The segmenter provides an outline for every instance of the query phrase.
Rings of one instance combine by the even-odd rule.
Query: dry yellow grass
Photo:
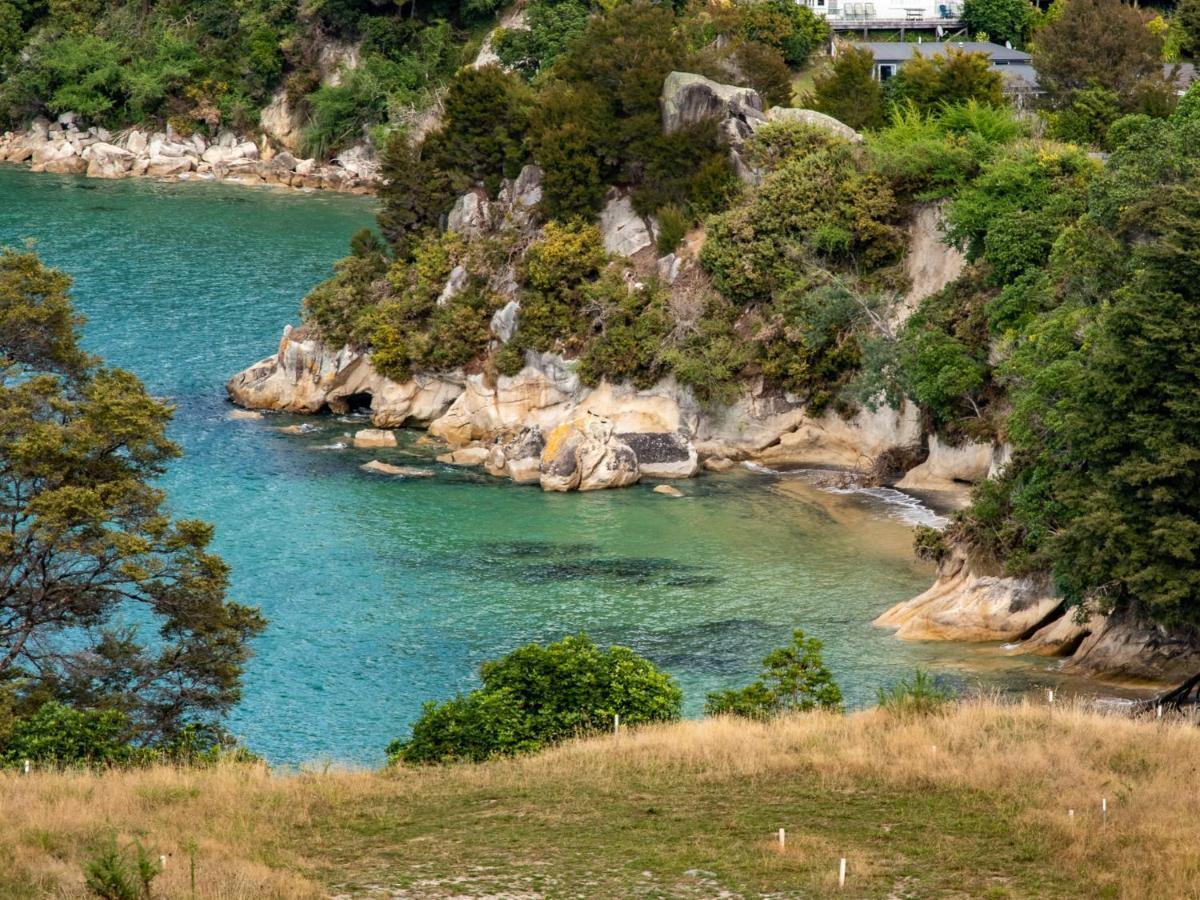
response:
[[[169,862],[155,886],[162,897],[191,897],[188,842],[195,842],[198,898],[352,896],[712,896],[724,889],[738,895],[820,896],[835,891],[837,859],[848,858],[847,896],[1053,896],[1200,897],[1200,729],[1179,722],[1136,722],[1079,708],[959,704],[943,716],[900,721],[876,710],[847,716],[811,715],[764,725],[724,719],[705,720],[573,743],[533,757],[481,765],[385,773],[332,771],[273,776],[262,767],[225,766],[212,769],[6,774],[0,777],[0,896],[83,897],[83,862],[114,830],[123,843],[136,838]],[[788,829],[786,850],[774,841],[779,826]],[[1107,822],[1101,817],[1101,797],[1109,801]]]

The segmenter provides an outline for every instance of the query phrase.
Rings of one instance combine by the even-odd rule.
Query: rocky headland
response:
[[[967,486],[997,474],[1008,461],[1009,448],[1001,442],[948,443],[928,431],[911,403],[812,415],[805,400],[755,378],[743,383],[738,396],[725,403],[700,403],[688,388],[667,377],[646,388],[604,380],[589,386],[580,378],[575,361],[558,354],[527,351],[522,369],[512,376],[474,369],[416,373],[406,381],[394,381],[376,372],[368,348],[326,345],[314,328],[287,326],[276,353],[236,374],[226,385],[230,399],[241,407],[310,414],[368,409],[374,429],[420,427],[445,444],[444,463],[482,467],[490,475],[552,491],[583,491],[632,485],[643,478],[682,479],[748,462],[770,467],[839,468],[862,480],[965,500]],[[987,575],[957,548],[940,563],[937,580],[928,591],[885,612],[877,621],[904,639],[1005,642],[1006,652],[1061,657],[1070,670],[1134,682],[1170,682],[1200,665],[1194,639],[1124,617],[1076,619],[1045,579]],[[743,157],[744,142],[759,128],[772,121],[799,120],[852,140],[858,137],[842,124],[806,110],[764,110],[756,93],[685,73],[673,73],[665,82],[661,104],[665,133],[704,118],[716,118],[738,176],[753,185],[761,176]],[[698,261],[704,230],[689,235],[674,253],[660,257],[655,250],[658,222],[636,214],[627,191],[612,188],[598,220],[606,252],[630,261],[629,278],[656,275],[679,301],[704,277]],[[445,218],[445,228],[473,241],[514,228],[525,233],[517,245],[527,247],[540,230],[541,171],[531,164],[492,197],[479,187],[459,197]],[[962,255],[942,242],[938,206],[915,206],[909,220],[905,273],[910,288],[891,313],[897,328],[919,303],[955,280],[965,267]],[[493,276],[490,284],[506,301],[491,320],[494,346],[506,344],[519,326],[522,304],[513,263]],[[455,296],[466,276],[452,271],[438,301]]]

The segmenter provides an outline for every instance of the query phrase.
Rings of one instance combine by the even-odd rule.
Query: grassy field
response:
[[[573,743],[534,757],[473,766],[385,773],[333,771],[274,776],[261,767],[228,765],[213,769],[13,774],[0,775],[0,897],[83,896],[82,863],[116,833],[123,844],[136,838],[168,863],[155,884],[156,896],[215,898],[306,897],[710,897],[723,896],[972,897],[1200,897],[1200,730],[1181,723],[1136,722],[1077,709],[978,703],[958,705],[942,716],[901,721],[881,711],[800,717],[767,725],[717,718]],[[838,860],[847,859],[846,888],[837,891]],[[778,828],[786,828],[786,847],[777,844]]]

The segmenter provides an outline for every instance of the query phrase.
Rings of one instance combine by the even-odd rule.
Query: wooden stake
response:
[[[23,769],[25,776],[30,774],[31,765],[30,760],[26,759],[23,762]]]
[[[1107,820],[1107,799],[1102,797],[1102,815],[1106,823]]]
[[[1053,705],[1054,701],[1054,693],[1053,689],[1048,689],[1048,703]]]
[[[844,888],[846,875],[846,859],[841,857],[839,865],[839,874],[838,881],[839,889]]]
[[[778,842],[781,849],[785,848],[786,838],[785,829],[781,827],[778,831]]]
[[[620,718],[619,714],[614,714],[614,722],[613,731],[614,735],[619,735],[620,731]]]

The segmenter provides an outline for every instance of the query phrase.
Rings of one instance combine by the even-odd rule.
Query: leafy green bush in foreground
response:
[[[671,678],[628,648],[615,646],[603,650],[582,633],[545,646],[531,643],[481,667],[482,688],[441,703],[427,702],[408,739],[395,741],[387,748],[390,762],[429,763],[484,760],[493,757],[533,751],[570,737],[611,729],[615,714],[627,725],[674,720],[680,717],[682,693]]]

